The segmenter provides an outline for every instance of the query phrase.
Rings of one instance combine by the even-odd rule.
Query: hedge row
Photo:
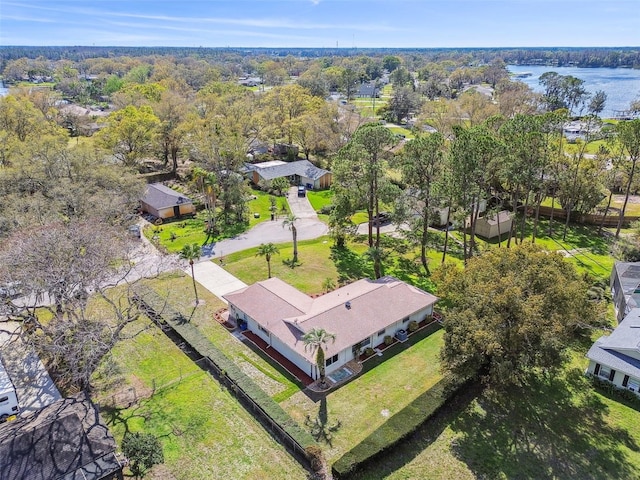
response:
[[[603,391],[616,396],[624,400],[633,405],[633,408],[640,409],[640,397],[634,392],[625,388],[618,387],[618,386],[605,379],[602,379],[596,376],[589,374],[593,386]]]
[[[393,447],[410,435],[419,427],[433,416],[458,390],[445,390],[445,381],[441,380],[406,407],[388,420],[375,431],[352,449],[346,453],[333,464],[332,469],[335,478],[344,478],[350,473],[358,469],[363,465],[371,461],[387,450]]]
[[[218,349],[193,325],[186,320],[183,315],[175,310],[156,292],[148,286],[138,286],[135,293],[137,298],[150,315],[168,325],[188,344],[200,355],[209,359],[219,372],[221,377],[228,381],[232,390],[240,389],[260,408],[272,422],[280,426],[299,446],[303,450],[317,444],[311,435],[300,427],[285,411],[241,370]]]

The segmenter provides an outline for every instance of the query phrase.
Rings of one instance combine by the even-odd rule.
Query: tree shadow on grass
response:
[[[472,383],[460,390],[449,400],[432,416],[420,426],[410,435],[395,446],[385,450],[382,454],[360,466],[358,470],[346,477],[350,480],[364,480],[385,478],[401,469],[412,461],[437,440],[443,432],[460,414],[468,409],[473,400],[481,394],[482,390],[480,383]],[[425,478],[429,478],[425,471]]]
[[[622,446],[639,453],[640,447],[626,430],[608,424],[605,417],[609,408],[594,393],[581,372],[576,369],[568,372],[566,376],[547,380],[532,378],[526,387],[511,388],[508,392],[500,395],[488,393],[479,398],[477,403],[452,421],[451,428],[460,435],[451,448],[454,455],[466,464],[478,478],[562,478],[571,479],[638,478],[638,473],[633,465],[629,463]]]
[[[340,248],[335,246],[331,248],[331,259],[334,263],[338,272],[338,282],[345,283],[363,278],[372,277],[373,273],[372,263],[361,255],[347,248]]]

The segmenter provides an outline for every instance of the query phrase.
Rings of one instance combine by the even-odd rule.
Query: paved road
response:
[[[220,241],[203,247],[203,256],[200,261],[201,262],[258,246],[262,243],[283,243],[292,241],[292,235],[288,228],[282,226],[283,220],[282,216],[279,220],[262,222],[251,229],[233,238]],[[307,197],[297,197],[297,188],[293,187],[289,192],[288,199],[291,212],[299,219],[295,222],[298,240],[307,240],[317,238],[327,234],[328,230],[327,225],[320,221],[310,204]]]

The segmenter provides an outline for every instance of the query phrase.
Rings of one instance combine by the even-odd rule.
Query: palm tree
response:
[[[200,258],[202,254],[201,248],[198,244],[194,243],[192,244],[188,244],[183,247],[179,254],[181,259],[188,260],[191,268],[192,277],[195,295],[195,302],[197,306],[199,302],[196,284],[194,272],[194,262]]]
[[[293,239],[293,256],[292,265],[295,265],[298,261],[297,238],[297,229],[295,225],[295,221],[299,219],[293,214],[291,212],[283,222],[282,226],[284,228],[288,227],[292,233]]]
[[[335,343],[336,335],[328,332],[321,328],[313,328],[302,337],[305,346],[305,350],[310,349],[316,353],[316,364],[319,370],[321,385],[325,385],[325,356],[323,346],[330,340]]]
[[[214,172],[210,172],[199,167],[195,167],[192,173],[194,180],[201,189],[208,218],[208,222],[207,233],[212,234],[215,232],[215,221],[217,194],[216,190],[217,186],[217,177]]]
[[[268,243],[266,244],[261,244],[258,248],[256,256],[264,256],[266,259],[268,267],[268,278],[271,278],[271,271],[270,267],[271,255],[279,253],[278,247],[272,243]]]

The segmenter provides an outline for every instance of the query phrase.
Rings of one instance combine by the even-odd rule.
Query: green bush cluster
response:
[[[621,388],[606,380],[590,374],[590,376],[593,386],[601,390],[618,397],[633,405],[634,408],[640,409],[640,397],[635,393],[625,388]]]
[[[432,417],[446,401],[456,393],[458,389],[447,389],[445,381],[441,380],[430,389],[424,393],[402,410],[393,416],[375,431],[352,449],[346,453],[333,464],[332,469],[335,478],[343,478],[349,473],[354,471],[397,444],[411,434],[421,425]]]
[[[222,379],[232,391],[242,390],[259,408],[269,420],[278,425],[304,450],[317,444],[311,435],[300,427],[286,412],[249,377],[218,349],[193,325],[186,320],[184,316],[171,307],[157,292],[146,286],[139,286],[136,290],[136,296],[143,308],[152,318],[168,325],[193,349],[201,356],[208,359],[219,373]]]

